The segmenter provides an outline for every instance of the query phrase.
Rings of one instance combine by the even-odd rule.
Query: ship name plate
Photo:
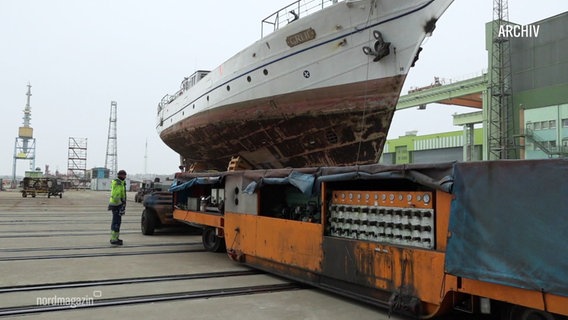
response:
[[[292,35],[288,36],[286,39],[286,43],[287,43],[289,47],[293,47],[316,38],[316,33],[314,29],[313,28],[309,28],[309,29],[304,30]]]

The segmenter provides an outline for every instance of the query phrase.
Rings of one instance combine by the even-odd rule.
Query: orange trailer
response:
[[[561,236],[568,226],[566,201],[568,162],[559,160],[507,161],[394,166],[375,165],[352,167],[258,170],[200,174],[179,173],[174,187],[174,219],[204,228],[203,243],[208,250],[219,251],[226,248],[230,258],[244,264],[401,313],[431,318],[456,310],[472,313],[497,313],[505,319],[551,319],[568,314],[568,253]],[[555,192],[544,187],[552,185],[562,192]]]

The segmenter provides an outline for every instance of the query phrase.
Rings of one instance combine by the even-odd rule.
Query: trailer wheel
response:
[[[518,306],[512,306],[509,319],[512,320],[553,320],[556,318],[552,314],[539,310],[531,309]]]
[[[519,319],[522,320],[554,320],[554,318],[551,314],[538,310],[528,309],[524,309]]]
[[[147,235],[153,235],[156,225],[156,216],[151,212],[145,209],[144,209],[142,213],[141,220],[141,228],[142,234]]]
[[[225,250],[225,244],[224,239],[217,236],[215,230],[215,228],[206,228],[203,230],[202,237],[202,242],[204,247],[207,251],[216,252],[221,252]]]

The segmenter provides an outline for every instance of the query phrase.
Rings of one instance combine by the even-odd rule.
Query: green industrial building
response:
[[[462,131],[455,131],[443,133],[417,136],[415,131],[413,132],[407,132],[405,136],[402,136],[396,139],[387,140],[380,162],[383,164],[397,164],[420,163],[442,162],[451,161],[463,161],[468,159],[466,147],[464,148],[465,142],[467,138]],[[474,145],[470,160],[481,160],[483,131],[479,128],[474,130]]]
[[[409,132],[404,136],[386,142],[380,162],[386,164],[424,163],[446,161],[470,161],[496,159],[496,154],[503,159],[539,159],[568,157],[568,32],[568,12],[560,14],[525,26],[515,25],[518,30],[532,31],[495,37],[497,22],[491,22],[486,25],[486,46],[488,54],[488,72],[480,77],[446,85],[431,86],[423,90],[418,90],[400,98],[396,109],[415,107],[423,108],[428,102],[480,107],[483,110],[454,116],[454,125],[462,125],[465,130],[419,136],[414,132]],[[509,110],[494,107],[496,102],[507,101]],[[503,49],[502,43],[508,44],[506,54],[494,52]],[[501,88],[496,88],[499,79],[503,79]],[[482,128],[474,128],[474,124],[482,124]]]
[[[521,158],[536,159],[568,156],[568,32],[568,12],[566,12],[532,24],[539,27],[538,36],[527,38],[513,38],[511,42],[511,53],[513,100],[513,105],[516,109],[516,119],[522,126],[518,131]]]

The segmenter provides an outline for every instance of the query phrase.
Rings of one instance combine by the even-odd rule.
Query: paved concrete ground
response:
[[[121,237],[125,242],[125,247],[110,247],[109,242],[111,217],[106,207],[109,192],[79,191],[67,191],[61,199],[42,196],[23,198],[16,192],[0,192],[0,308],[46,304],[48,298],[57,297],[61,298],[84,297],[87,303],[117,298],[213,289],[289,283],[288,280],[261,273],[224,277],[144,283],[130,283],[59,289],[36,289],[20,292],[2,292],[2,288],[38,284],[176,275],[187,275],[227,271],[246,271],[250,269],[232,262],[223,254],[203,252],[200,236],[178,231],[159,232],[153,236],[142,236],[139,224],[142,205],[129,200],[122,225]],[[169,301],[94,308],[80,308],[20,315],[18,319],[135,319],[302,319],[388,319],[385,311],[312,288],[298,288],[293,290],[216,298]],[[404,319],[393,315],[390,319]]]

